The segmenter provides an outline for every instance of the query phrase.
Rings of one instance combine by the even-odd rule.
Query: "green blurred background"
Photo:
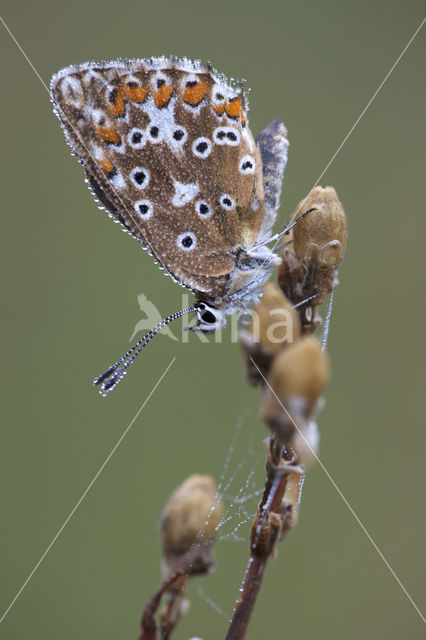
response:
[[[2,127],[2,298],[1,333],[3,340],[1,483],[2,496],[1,607],[4,611],[174,356],[174,364],[2,624],[0,636],[6,639],[136,638],[143,604],[159,582],[158,520],[167,495],[192,471],[221,475],[230,442],[236,433],[237,446],[225,475],[226,495],[236,495],[254,469],[247,491],[262,487],[265,427],[258,421],[259,393],[246,385],[238,346],[230,343],[228,331],[222,344],[201,344],[195,335],[187,345],[159,336],[116,392],[103,401],[89,381],[124,350],[141,315],[136,295],[143,291],[164,315],[180,308],[182,289],[161,274],[148,256],[97,209],[83,181],[83,170],[70,155],[45,89],[9,35],[1,27]],[[424,611],[425,584],[424,417],[424,290],[422,280],[425,230],[424,193],[424,82],[425,30],[420,32],[320,182],[336,188],[349,216],[349,243],[336,294],[329,344],[333,375],[320,421],[321,460],[418,606]],[[209,59],[226,74],[245,77],[251,89],[250,125],[255,135],[275,117],[282,117],[288,127],[291,144],[280,217],[281,226],[300,198],[307,194],[423,18],[422,2],[294,2],[97,1],[40,2],[3,2],[3,17],[46,84],[59,67],[88,60],[172,54]],[[270,565],[248,636],[251,640],[269,638],[423,638],[425,625],[318,464],[309,471],[305,485],[299,525]],[[184,640],[196,635],[208,640],[223,638],[246,563],[247,541],[235,542],[229,536],[217,544],[217,573],[198,582],[225,614],[215,612],[192,584],[192,608],[175,637]],[[222,533],[229,533],[245,516],[234,508]],[[248,523],[237,532],[247,539]],[[253,511],[255,498],[244,506]]]

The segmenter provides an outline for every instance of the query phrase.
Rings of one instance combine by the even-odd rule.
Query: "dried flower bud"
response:
[[[265,287],[261,301],[252,312],[249,326],[247,331],[240,332],[240,341],[246,361],[248,381],[254,386],[264,382],[259,370],[266,378],[274,355],[288,344],[292,344],[299,338],[301,329],[298,315],[289,301],[279,288],[269,282]],[[252,363],[252,358],[256,364]]]
[[[337,271],[345,250],[347,225],[344,210],[333,187],[316,187],[305,199],[300,202],[292,218],[292,221],[311,209],[315,209],[297,223],[291,231],[283,253],[283,259],[278,271],[278,284],[290,301],[298,307],[298,313],[302,326],[302,333],[312,333],[322,321],[316,310],[323,300],[338,284]]]
[[[305,336],[297,342],[281,352],[275,357],[270,371],[269,380],[270,386],[265,389],[262,406],[261,416],[281,442],[295,448],[296,435],[309,429],[313,415],[318,408],[320,399],[328,379],[329,373],[328,359],[316,340],[309,336]]]
[[[186,574],[205,573],[210,569],[213,563],[211,548],[222,513],[222,504],[217,496],[215,483],[212,477],[205,475],[193,474],[186,479],[171,495],[162,514],[160,525],[164,563],[164,572],[166,576],[180,569]]]
[[[346,242],[347,224],[345,212],[334,188],[329,186],[325,188],[318,186],[303,200],[299,204],[294,215],[293,219],[298,217],[311,208],[316,210],[303,218],[293,229],[293,240],[296,256],[305,264],[315,263],[321,269],[336,268],[342,260]]]
[[[279,288],[271,283],[267,283],[264,289],[264,293],[260,302],[255,309],[255,313],[251,316],[250,331],[255,341],[259,342],[262,349],[270,354],[274,354],[281,350],[284,344],[292,344],[297,340],[300,334],[300,323],[297,314],[293,308],[293,306]]]
[[[296,396],[306,399],[309,406],[314,405],[324,390],[329,375],[328,358],[321,348],[317,340],[309,336],[302,338],[275,358],[270,374],[270,384],[278,396]]]

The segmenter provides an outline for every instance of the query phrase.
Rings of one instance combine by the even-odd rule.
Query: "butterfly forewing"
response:
[[[70,145],[85,167],[94,194],[110,213],[183,284],[196,291],[208,291],[221,285],[234,266],[234,256],[239,247],[251,249],[262,225],[263,191],[261,157],[248,127],[246,97],[241,87],[234,87],[212,69],[184,60],[151,59],[98,65],[88,64],[63,70],[52,80],[52,95]]]

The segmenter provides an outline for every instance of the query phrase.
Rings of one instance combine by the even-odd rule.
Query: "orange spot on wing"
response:
[[[246,118],[245,113],[242,109],[241,114],[241,122],[243,127],[245,127],[246,123]]]
[[[199,104],[202,100],[207,92],[209,87],[207,82],[198,82],[196,85],[186,88],[182,96],[183,101],[190,105],[195,106]]]
[[[107,159],[99,162],[99,166],[100,166],[103,172],[107,173],[111,173],[114,171],[114,167],[112,163],[109,159]]]
[[[172,95],[174,90],[172,86],[168,85],[162,85],[158,91],[153,94],[154,100],[157,107],[161,107],[166,105],[169,101]]]
[[[124,93],[121,87],[116,89],[116,94],[114,100],[109,102],[109,108],[111,112],[114,116],[120,116],[124,115],[125,109],[125,98]]]
[[[109,127],[107,127],[99,126],[97,130],[98,137],[102,139],[103,141],[108,142],[115,144],[118,144],[120,139],[118,134],[117,133],[113,128]]]
[[[216,114],[220,116],[222,116],[224,112],[225,108],[225,107],[224,103],[216,105],[213,108]]]
[[[124,84],[124,91],[127,97],[133,101],[140,104],[145,101],[148,94],[148,90],[141,86],[129,86],[129,84]]]
[[[225,109],[228,116],[233,117],[235,118],[240,116],[242,112],[242,107],[240,98],[235,98],[228,103],[226,104]]]

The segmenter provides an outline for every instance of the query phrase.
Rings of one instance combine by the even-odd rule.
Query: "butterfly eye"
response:
[[[245,155],[240,161],[239,165],[239,169],[240,173],[245,174],[253,174],[255,170],[255,162],[252,156],[248,155]]]
[[[235,206],[235,203],[232,197],[228,194],[223,194],[220,199],[220,203],[222,207],[226,210],[233,210]]]
[[[145,200],[140,200],[135,203],[134,208],[141,218],[145,220],[150,218],[152,216],[153,212],[153,206],[151,202],[147,200],[143,199]]]
[[[191,232],[186,232],[179,235],[177,239],[177,243],[179,248],[185,251],[190,251],[194,249],[196,245],[196,239],[195,235]]]
[[[207,138],[201,137],[195,140],[192,146],[192,151],[197,157],[204,158],[208,157],[210,155],[212,147],[211,141]]]
[[[193,309],[196,311],[198,318],[197,330],[203,332],[210,333],[223,324],[223,317],[224,315],[222,311],[204,302],[196,302]]]
[[[201,318],[203,321],[204,322],[208,324],[212,324],[216,323],[216,317],[211,311],[207,310],[201,314]]]
[[[212,213],[213,213],[211,208],[208,203],[202,200],[198,200],[195,205],[196,211],[202,218],[207,218],[211,217]]]
[[[138,167],[131,172],[130,178],[134,186],[138,189],[142,189],[146,188],[149,182],[150,174],[148,169]]]

